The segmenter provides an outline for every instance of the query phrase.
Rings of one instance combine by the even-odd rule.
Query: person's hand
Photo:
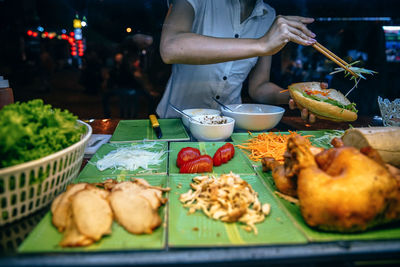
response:
[[[300,109],[301,113],[301,118],[307,123],[308,123],[312,124],[316,122],[316,115],[308,111],[309,110],[301,106],[297,105],[293,99],[290,99],[289,102],[289,108],[292,110],[297,109],[295,108]],[[328,84],[326,83],[321,83],[321,87],[322,89],[326,89],[328,88]]]
[[[278,15],[273,24],[270,28],[268,32],[262,37],[260,39],[264,48],[265,55],[272,55],[278,52],[290,41],[303,45],[308,46],[313,44],[317,41],[314,39],[316,35],[307,28],[306,24],[312,23],[314,20],[313,18],[309,18],[296,16],[284,16]]]

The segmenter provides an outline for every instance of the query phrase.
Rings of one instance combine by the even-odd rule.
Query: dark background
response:
[[[162,63],[158,50],[159,38],[164,18],[168,8],[165,0],[0,0],[0,74],[9,80],[15,96],[15,101],[25,101],[36,98],[42,98],[45,102],[57,107],[68,109],[83,119],[111,117],[145,118],[152,113],[162,94],[171,67]],[[391,0],[285,0],[265,1],[277,10],[277,14],[310,16],[318,19],[310,27],[317,35],[317,40],[341,57],[349,61],[356,60],[348,57],[350,49],[368,56],[362,61],[360,66],[380,72],[374,76],[368,76],[366,81],[361,81],[357,89],[349,95],[350,100],[356,102],[361,115],[379,115],[377,100],[378,95],[391,100],[400,97],[399,63],[386,62],[385,40],[382,25],[400,25],[399,1]],[[311,48],[306,48],[291,44],[273,58],[272,80],[283,87],[293,82],[318,80],[329,82],[330,87],[347,92],[353,85],[353,81],[346,79],[340,74],[332,76],[328,74],[335,66]],[[68,41],[63,40],[27,36],[27,31],[42,26],[46,31],[59,33],[63,28],[68,32],[73,31],[72,22],[76,15],[87,18],[88,26],[82,29],[85,39],[85,52],[80,63],[71,57]],[[125,83],[123,87],[131,87],[137,91],[132,101],[123,103],[121,95],[112,93],[123,85],[116,85],[111,83],[115,66],[114,57],[116,53],[122,53],[127,60],[139,62],[140,74],[147,82],[133,78]],[[153,37],[153,44],[146,48],[145,54],[130,38],[139,32]],[[121,106],[125,107],[131,105],[135,112],[127,115],[120,110]],[[364,18],[373,16],[377,19],[348,21],[338,18]],[[244,87],[243,96],[245,102],[252,102]],[[157,94],[149,95],[144,89],[149,86]],[[126,27],[131,27],[133,32],[127,33]]]

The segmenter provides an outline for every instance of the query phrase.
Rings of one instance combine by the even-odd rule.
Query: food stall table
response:
[[[130,250],[94,252],[20,253],[16,252],[17,247],[48,211],[48,207],[19,221],[0,227],[1,249],[0,266],[52,266],[56,265],[69,266],[103,266],[107,265],[124,266],[130,265],[135,266],[191,264],[192,265],[223,265],[242,266],[246,265],[289,264],[297,265],[314,263],[319,264],[324,264],[346,265],[357,262],[359,264],[378,265],[385,262],[400,262],[400,239],[370,240],[344,240],[329,242],[310,242],[303,244],[257,245],[217,247],[176,248],[167,246],[160,250]],[[347,129],[350,124],[319,121],[312,125],[305,125],[301,118],[285,116],[279,124],[272,131],[303,130],[330,129]],[[119,119],[87,120],[91,126],[94,134],[112,134],[119,123]],[[380,124],[377,120],[371,117],[361,117],[350,125],[354,127],[370,126]],[[86,157],[81,165],[84,166],[90,158]]]

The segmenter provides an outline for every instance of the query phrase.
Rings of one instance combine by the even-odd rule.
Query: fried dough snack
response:
[[[59,231],[64,233],[63,238],[60,243],[61,246],[84,246],[89,245],[98,240],[105,234],[110,234],[113,217],[112,211],[108,201],[109,192],[86,183],[73,184],[68,186],[66,191],[58,196],[52,204],[51,209],[53,216],[52,221]]]
[[[63,232],[67,226],[67,219],[70,215],[69,208],[70,210],[70,197],[76,193],[84,189],[88,184],[86,183],[79,183],[77,184],[72,184],[68,185],[67,190],[63,193],[56,197],[56,198],[52,203],[51,207],[51,211],[53,215],[52,218],[52,222],[55,227],[59,230],[57,231]]]
[[[302,215],[307,224],[313,227],[329,231],[348,232],[363,231],[374,226],[400,219],[400,179],[396,178],[381,161],[368,157],[355,148],[342,146],[326,150],[314,156],[310,151],[310,147],[301,136],[296,136],[288,140],[287,152],[290,156],[290,165],[285,163],[284,167],[294,171],[294,175],[289,179],[295,179],[297,186],[297,194]],[[371,156],[375,154],[368,151]]]
[[[111,191],[110,202],[117,221],[121,225],[129,232],[135,234],[151,234],[153,230],[161,224],[161,219],[158,213],[158,208],[167,201],[162,198],[162,191],[154,188],[148,184],[144,179],[137,179],[133,182],[123,182],[115,185]]]
[[[85,190],[80,191],[73,196],[71,205],[72,209],[72,216],[79,232],[92,239],[97,242],[103,235],[111,234],[111,227],[113,220],[113,214],[108,199],[109,193],[105,190],[92,186],[88,186]]]
[[[69,217],[68,216],[67,227],[64,233],[63,238],[60,242],[59,245],[63,247],[67,247],[86,246],[91,245],[94,241],[90,238],[80,233],[76,226],[75,222],[72,217],[71,213]]]
[[[264,221],[265,217],[270,211],[270,205],[267,203],[261,206],[258,195],[247,182],[241,179],[239,175],[231,173],[229,174],[223,174],[219,177],[207,176],[198,176],[193,178],[193,183],[190,184],[191,188],[188,192],[181,195],[179,199],[183,204],[183,206],[189,208],[189,214],[193,213],[197,210],[201,210],[209,217],[216,220],[220,220],[224,222],[234,222],[238,221],[247,224],[246,231],[253,231],[256,235],[258,232],[255,224]]]
[[[162,192],[169,191],[169,188],[163,188],[155,186],[151,186],[146,180],[138,178],[133,181],[119,183],[111,179],[101,183],[92,184],[84,183],[73,184],[68,186],[66,191],[58,196],[53,202],[51,206],[52,218],[53,225],[57,228],[59,232],[63,232],[63,238],[59,245],[65,247],[86,246],[91,244],[96,241],[100,240],[103,235],[111,234],[111,228],[114,216],[119,224],[123,226],[126,230],[134,234],[149,234],[162,223],[161,219],[158,213],[158,208],[168,200],[162,197]]]

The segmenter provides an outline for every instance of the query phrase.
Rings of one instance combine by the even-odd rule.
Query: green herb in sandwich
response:
[[[352,103],[345,105],[336,100],[328,98],[326,99],[320,98],[314,95],[310,95],[303,91],[300,91],[304,97],[305,97],[318,101],[320,101],[328,103],[343,109],[349,110],[356,113],[359,111],[356,108],[356,103]]]

